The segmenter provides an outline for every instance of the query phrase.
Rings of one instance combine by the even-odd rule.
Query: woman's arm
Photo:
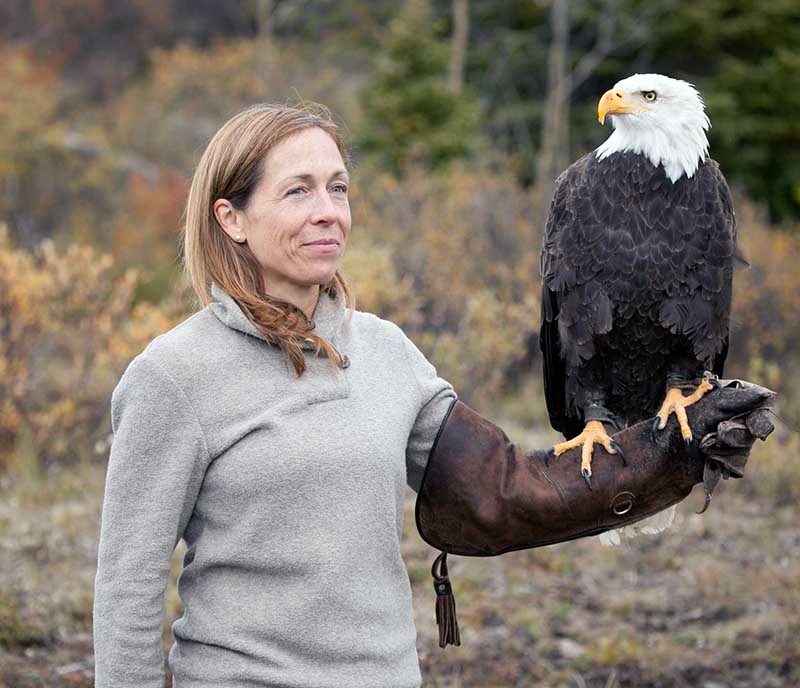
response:
[[[447,553],[477,556],[491,556],[518,549],[542,546],[600,533],[638,521],[683,500],[697,483],[704,483],[707,507],[711,491],[721,475],[741,478],[749,450],[756,437],[763,439],[773,430],[767,411],[775,396],[770,390],[739,381],[727,381],[687,410],[695,441],[688,452],[674,420],[660,436],[654,438],[647,420],[613,436],[626,456],[601,456],[596,463],[591,488],[584,482],[578,469],[578,448],[553,459],[544,451],[522,452],[501,429],[459,401],[454,402],[438,433],[426,467],[416,503],[416,523],[423,540]],[[444,553],[438,560],[441,573],[434,572],[441,646],[460,643]]]
[[[689,418],[696,440],[688,452],[675,422],[670,423],[664,434],[654,437],[646,420],[613,436],[624,452],[625,461],[616,455],[601,455],[591,489],[583,480],[579,470],[579,448],[553,458],[543,449],[525,453],[510,441],[502,430],[461,402],[456,402],[442,425],[427,464],[417,502],[417,525],[423,538],[431,545],[454,554],[490,556],[513,550],[546,545],[595,534],[633,523],[671,506],[687,496],[695,484],[705,483],[709,490],[723,468],[738,478],[743,472],[742,453],[747,453],[756,436],[763,438],[773,429],[765,410],[776,396],[768,389],[738,381],[723,381],[723,387],[710,393],[690,409]],[[733,437],[727,427],[736,416],[747,421],[742,438]],[[738,447],[719,447],[716,438],[739,443]]]
[[[190,402],[164,369],[143,353],[131,362],[113,393],[111,404],[113,439],[107,472],[100,535],[94,601],[95,685],[99,688],[161,688],[164,684],[164,659],[161,645],[164,595],[168,580],[170,559],[191,515],[209,460],[209,455],[202,430]]]
[[[406,453],[407,483],[416,493],[419,489],[435,437],[452,403],[456,400],[457,396],[451,384],[438,375],[435,368],[405,334],[400,331],[406,361],[416,385],[418,413],[407,442]]]

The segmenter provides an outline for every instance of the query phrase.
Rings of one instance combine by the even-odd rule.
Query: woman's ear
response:
[[[244,243],[246,240],[246,235],[244,227],[244,215],[243,211],[237,210],[227,199],[219,199],[214,202],[213,211],[216,219],[221,228],[237,243]]]

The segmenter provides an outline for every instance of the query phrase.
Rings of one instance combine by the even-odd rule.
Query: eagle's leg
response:
[[[688,396],[684,396],[682,389],[687,385],[682,385],[673,377],[668,382],[668,388],[665,399],[658,412],[652,426],[654,436],[656,431],[665,429],[671,412],[676,415],[683,439],[687,446],[692,442],[693,437],[685,409],[702,398],[706,393],[718,386],[717,378],[709,373],[704,373],[703,377],[698,386]]]
[[[624,454],[621,448],[608,434],[604,425],[603,420],[614,424],[610,413],[604,408],[598,404],[592,404],[585,409],[585,417],[586,423],[583,431],[577,436],[564,442],[554,445],[551,451],[553,455],[558,456],[571,449],[581,446],[581,473],[591,490],[591,465],[594,444],[600,444],[609,454],[618,455],[627,466]]]

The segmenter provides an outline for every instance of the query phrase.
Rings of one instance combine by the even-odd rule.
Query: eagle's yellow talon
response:
[[[700,399],[708,392],[715,388],[708,379],[704,378],[695,391],[685,397],[680,388],[670,388],[667,392],[665,399],[657,414],[659,419],[657,427],[662,431],[666,426],[670,414],[675,413],[683,439],[688,442],[692,442],[693,436],[685,409]]]
[[[591,488],[591,466],[593,446],[600,443],[610,455],[619,453],[614,449],[612,440],[607,433],[601,421],[589,421],[581,434],[572,439],[554,446],[553,451],[554,455],[558,456],[571,449],[581,446],[581,473]]]

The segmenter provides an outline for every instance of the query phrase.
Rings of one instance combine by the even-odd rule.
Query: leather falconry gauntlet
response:
[[[625,456],[597,454],[593,466],[591,490],[578,470],[580,447],[553,458],[542,449],[526,453],[510,442],[504,431],[458,400],[453,402],[434,442],[416,501],[415,513],[418,532],[428,544],[443,551],[433,564],[434,587],[437,593],[436,615],[441,647],[460,644],[453,594],[447,572],[446,555],[492,556],[515,550],[544,546],[600,533],[630,524],[663,510],[687,497],[695,484],[703,483],[706,496],[705,511],[719,477],[741,478],[754,438],[765,439],[774,428],[768,416],[775,392],[740,380],[728,380],[686,410],[695,439],[688,451],[674,417],[665,430],[653,436],[650,421],[641,422],[613,436]]]

